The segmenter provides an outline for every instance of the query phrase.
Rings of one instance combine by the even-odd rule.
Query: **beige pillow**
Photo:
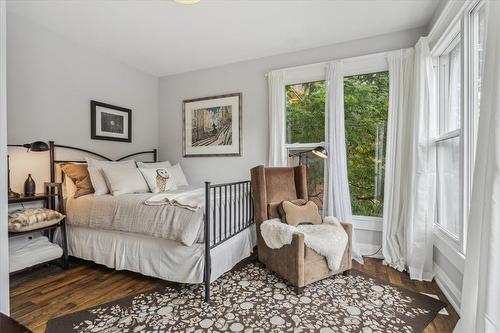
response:
[[[104,168],[118,167],[123,168],[136,168],[135,160],[115,161],[106,161],[96,160],[88,157],[84,159],[88,162],[87,163],[91,181],[94,188],[94,195],[97,196],[106,194],[110,192],[110,190],[108,187],[103,175],[102,170]]]
[[[318,207],[313,201],[309,201],[303,205],[297,205],[289,201],[283,201],[279,207],[280,216],[283,222],[293,226],[297,226],[300,224],[321,224],[322,220]]]
[[[88,170],[88,166],[85,164],[65,164],[61,166],[61,169],[68,178],[73,182],[76,187],[76,191],[74,193],[74,197],[77,198],[81,196],[89,194],[94,193],[94,189],[91,182],[90,177]]]
[[[13,212],[9,214],[8,223],[8,228],[9,232],[21,232],[28,231],[56,224],[60,222],[65,216],[62,214],[56,211],[44,208],[35,208],[29,209],[20,210]]]
[[[149,192],[149,188],[142,174],[138,168],[122,168],[112,167],[110,168],[103,168],[102,171],[103,174],[109,189],[113,196],[129,193],[144,193]]]

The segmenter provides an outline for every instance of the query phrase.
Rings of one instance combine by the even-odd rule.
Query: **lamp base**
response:
[[[12,191],[13,190],[9,189],[8,194],[8,198],[15,198],[20,197],[20,194]]]

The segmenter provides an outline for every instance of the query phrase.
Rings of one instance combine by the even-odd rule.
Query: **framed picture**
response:
[[[91,103],[91,139],[127,142],[132,142],[132,134],[131,109],[116,106],[92,100]]]
[[[210,97],[187,100],[183,101],[183,157],[231,156],[241,156],[242,138],[242,93],[230,94]]]

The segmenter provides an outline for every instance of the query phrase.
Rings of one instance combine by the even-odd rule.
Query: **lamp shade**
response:
[[[317,146],[319,147],[314,148],[311,152],[317,156],[324,159],[328,158],[328,154],[325,148],[321,146]]]
[[[49,151],[49,147],[48,144],[42,141],[36,141],[31,143],[26,144],[22,145],[30,151],[37,152]]]

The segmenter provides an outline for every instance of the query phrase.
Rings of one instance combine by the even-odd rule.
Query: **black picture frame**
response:
[[[91,139],[100,140],[124,142],[132,142],[132,110],[127,108],[117,106],[97,101],[91,99]],[[123,118],[122,122],[115,126],[116,128],[109,131],[109,135],[104,134],[106,133],[102,126],[102,123],[100,131],[97,127],[98,119],[98,112],[105,112],[103,111],[98,111],[98,108],[109,109],[113,112],[108,115],[118,120],[121,115]],[[121,134],[120,131],[124,133],[124,137],[116,137]],[[102,122],[102,116],[100,120]]]

